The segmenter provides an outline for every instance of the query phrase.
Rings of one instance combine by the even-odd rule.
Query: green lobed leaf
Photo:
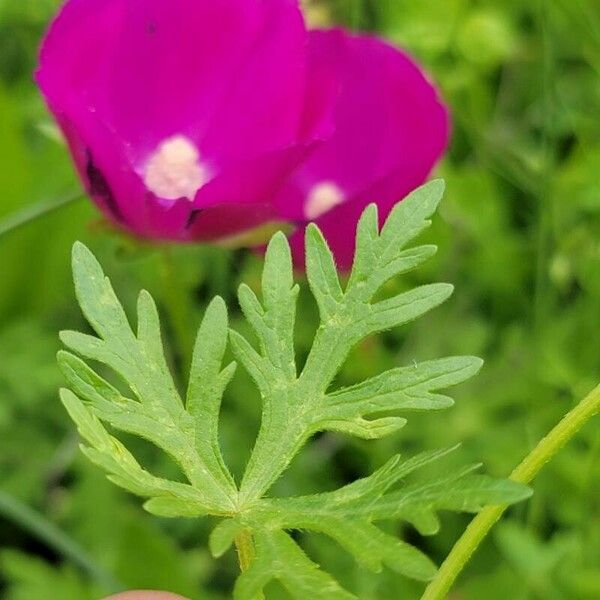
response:
[[[199,490],[189,485],[165,480],[152,475],[142,468],[130,452],[115,438],[108,433],[99,420],[70,390],[61,390],[61,399],[70,416],[76,424],[82,437],[88,442],[89,446],[82,446],[83,453],[93,462],[107,472],[109,479],[121,487],[139,496],[178,498],[186,503],[188,511],[192,511],[199,515],[214,512],[214,508],[210,506],[205,495]]]
[[[322,320],[326,321],[337,309],[339,305],[343,300],[343,294],[335,264],[335,262],[321,231],[312,223],[307,229],[306,236],[306,260],[308,281],[313,295],[318,304]]]
[[[438,390],[462,383],[477,373],[483,364],[482,360],[475,357],[452,357],[435,361],[431,361],[391,370],[351,387],[338,390],[327,395],[327,403],[322,409],[320,429],[340,430],[338,423],[344,423],[346,419],[358,419],[384,412],[403,410],[438,410],[450,407],[453,403],[452,399],[445,395],[434,393]],[[396,423],[400,428],[406,421]]]
[[[364,566],[378,573],[384,566],[413,579],[428,581],[435,573],[435,566],[421,551],[378,527],[378,521],[408,521],[426,536],[439,531],[438,510],[475,512],[488,504],[509,504],[527,498],[531,490],[521,485],[475,473],[477,465],[441,475],[416,479],[414,473],[446,456],[454,448],[425,452],[405,460],[396,455],[371,475],[331,492],[290,498],[265,498],[267,492],[315,432],[329,430],[372,440],[389,435],[406,426],[406,412],[447,409],[454,403],[443,391],[474,376],[483,364],[475,357],[450,357],[397,367],[340,390],[332,384],[352,348],[367,336],[413,321],[446,300],[454,291],[450,284],[425,285],[390,298],[380,299],[381,288],[389,279],[413,269],[435,254],[435,246],[406,247],[426,227],[443,194],[443,183],[437,180],[415,191],[393,210],[380,230],[376,206],[367,207],[358,225],[354,268],[344,288],[330,250],[318,227],[311,225],[306,230],[306,261],[308,282],[319,309],[320,324],[303,368],[299,372],[294,339],[298,287],[294,282],[290,248],[284,234],[276,234],[268,245],[259,296],[247,285],[239,286],[239,304],[256,337],[251,340],[228,328],[227,307],[219,296],[208,306],[198,332],[185,399],[178,394],[165,357],[157,308],[149,293],[141,292],[137,304],[137,331],[133,330],[123,309],[95,257],[81,244],[74,245],[73,270],[78,300],[96,336],[64,331],[60,337],[71,352],[61,351],[57,360],[72,390],[61,390],[62,401],[86,443],[81,449],[116,484],[146,499],[145,510],[161,517],[225,516],[212,532],[209,543],[212,554],[219,558],[239,540],[252,536],[256,557],[236,582],[234,599],[256,600],[271,581],[278,580],[293,598],[349,599],[354,597],[307,557],[287,531],[315,531],[329,536]],[[228,339],[235,356],[255,381],[262,398],[262,423],[239,489],[224,461],[219,444],[219,415],[223,394],[236,369],[236,364],[223,365]],[[167,453],[181,467],[185,482],[164,480],[149,473],[105,426],[146,439]],[[113,371],[126,386],[122,391],[86,363],[84,359],[100,362]]]
[[[207,507],[222,514],[230,511],[235,485],[222,459],[218,443],[218,414],[222,393],[233,372],[233,365],[221,371],[220,366],[225,350],[227,335],[227,315],[223,301],[217,298],[207,310],[194,355],[194,372],[207,377],[205,388],[200,385],[194,375],[190,380],[187,410],[176,389],[164,355],[157,309],[149,294],[141,292],[138,302],[138,330],[136,335],[130,326],[123,309],[96,259],[82,244],[75,244],[73,252],[73,271],[77,295],[83,311],[99,337],[64,331],[60,337],[69,348],[86,358],[103,363],[114,370],[127,384],[136,398],[127,398],[78,358],[64,351],[59,354],[59,364],[72,388],[89,406],[95,416],[119,430],[145,438],[169,454],[180,466],[185,476]],[[93,442],[88,452],[98,460],[106,458],[106,446],[100,453]],[[127,475],[123,472],[116,476],[122,486],[128,487]],[[128,489],[142,489],[132,481]]]
[[[368,397],[362,405],[350,402],[344,407],[331,398],[328,389],[352,348],[365,337],[414,320],[445,301],[452,294],[453,286],[446,284],[423,286],[386,300],[373,302],[381,287],[390,277],[415,267],[435,252],[432,246],[406,250],[408,242],[430,224],[428,218],[434,212],[443,192],[442,182],[433,182],[417,191],[394,209],[380,234],[376,208],[367,208],[358,228],[355,268],[346,289],[342,290],[333,257],[323,236],[313,224],[306,230],[307,278],[320,310],[321,323],[302,373],[297,373],[293,345],[296,288],[293,284],[291,257],[288,244],[283,235],[274,237],[267,251],[262,286],[262,301],[245,285],[239,291],[240,305],[258,337],[259,348],[235,332],[231,334],[233,352],[260,387],[263,404],[263,423],[241,485],[242,502],[253,502],[267,492],[311,435],[320,430],[331,430],[373,440],[394,433],[405,425],[405,418],[397,416],[368,417],[380,412],[415,408],[395,401],[400,395],[388,394],[379,407],[370,410]],[[455,383],[466,379],[470,366],[474,371],[476,362],[465,366],[465,378],[457,377]],[[430,401],[442,400],[431,395]],[[450,376],[448,385],[454,385]]]
[[[472,475],[473,467],[469,467],[448,476],[411,484],[404,484],[397,490],[398,484],[415,471],[446,456],[456,447],[422,454],[405,461],[396,456],[370,476],[335,491],[311,496],[264,500],[246,518],[251,525],[273,529],[294,529],[324,533],[334,539],[360,562],[374,571],[379,571],[383,564],[411,578],[426,581],[435,576],[435,568],[429,559],[415,548],[385,533],[372,524],[377,521],[403,519],[414,524],[422,533],[436,533],[438,526],[436,511],[441,509],[475,513],[487,504],[508,504],[525,499],[531,494],[529,488],[511,481],[497,480],[481,475]]]

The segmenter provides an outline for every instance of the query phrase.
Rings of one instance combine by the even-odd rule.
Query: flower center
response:
[[[183,198],[193,201],[197,192],[209,179],[207,169],[201,164],[198,148],[186,137],[179,134],[163,141],[150,157],[146,165],[144,175],[144,182],[148,189],[161,198],[169,200],[175,200]]]
[[[339,186],[332,182],[323,182],[314,186],[311,190],[307,198],[304,210],[306,218],[310,220],[314,220],[326,213],[335,207],[343,203],[346,198],[344,192]]]

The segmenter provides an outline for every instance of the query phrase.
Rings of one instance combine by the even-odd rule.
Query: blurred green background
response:
[[[379,442],[361,442],[337,435],[323,435],[304,451],[275,491],[281,493],[326,489],[367,473],[397,451],[410,452],[464,442],[457,461],[482,461],[491,474],[505,477],[540,437],[600,379],[600,5],[597,0],[306,0],[308,18],[314,26],[336,23],[381,34],[417,56],[441,86],[454,116],[453,146],[438,172],[448,181],[448,195],[428,238],[441,246],[438,256],[416,274],[392,284],[392,288],[440,280],[456,284],[456,294],[446,305],[414,324],[363,343],[348,361],[342,379],[351,383],[390,366],[453,354],[476,354],[487,359],[482,375],[453,392],[458,404],[446,413],[414,417],[400,434]],[[140,502],[112,485],[78,453],[76,433],[56,397],[61,381],[55,362],[58,329],[85,327],[73,297],[68,254],[74,240],[82,239],[95,251],[128,306],[143,285],[160,301],[174,366],[184,374],[187,366],[174,349],[188,344],[208,299],[218,292],[230,302],[235,327],[242,327],[234,291],[241,280],[257,285],[261,259],[246,252],[197,247],[147,248],[110,232],[89,202],[80,200],[0,238],[0,596],[9,600],[96,600],[107,592],[106,574],[125,587],[161,588],[181,593],[195,600],[228,599],[237,568],[233,554],[215,563],[205,550],[210,521],[164,521],[143,513]],[[477,554],[451,594],[455,600],[600,599],[600,433],[597,422],[590,424],[537,478],[533,501],[512,509]],[[0,0],[0,229],[8,216],[38,202],[63,199],[79,189],[67,153],[56,137],[31,77],[40,36],[57,6],[58,0]],[[417,599],[423,587],[389,572],[374,576],[360,568],[325,538],[307,537],[305,548],[363,599]],[[237,474],[243,469],[259,421],[258,398],[248,380],[239,375],[227,394],[222,421],[223,450]],[[446,516],[439,536],[423,539],[408,527],[402,533],[441,562],[468,521],[468,517]],[[21,514],[25,506],[39,514],[38,529],[52,526],[72,544],[75,560],[64,560],[54,543],[31,531],[32,514]],[[317,311],[304,292],[300,307],[299,346],[307,348]],[[150,447],[131,441],[146,463],[162,471],[170,469]],[[284,598],[283,592],[274,586],[269,597]],[[174,308],[188,303],[186,319]]]

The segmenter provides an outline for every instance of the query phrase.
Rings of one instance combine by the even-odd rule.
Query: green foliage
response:
[[[48,597],[48,590],[52,590],[54,597],[66,600],[96,600],[98,592],[90,588],[79,574],[71,566],[66,566],[57,571],[41,560],[16,551],[5,550],[0,556],[0,563],[7,578],[12,584],[10,593],[4,596],[5,600],[29,600]]]
[[[85,439],[90,442],[88,457],[108,471],[114,482],[139,495],[151,497],[161,513],[170,505],[178,502],[194,514],[218,514],[231,512],[230,491],[235,489],[232,478],[224,467],[217,441],[216,421],[222,392],[234,369],[229,368],[221,373],[219,367],[224,351],[227,331],[225,307],[222,300],[216,300],[209,308],[199,333],[194,362],[195,371],[190,383],[186,411],[169,372],[163,350],[156,306],[149,294],[141,292],[138,302],[138,334],[132,331],[122,308],[96,260],[82,245],[75,245],[73,261],[77,295],[85,315],[101,338],[96,338],[74,332],[62,332],[61,339],[69,347],[87,358],[105,363],[125,380],[138,401],[127,398],[75,356],[65,353],[59,355],[60,366],[75,391],[92,404],[96,414],[88,412],[71,392],[62,391],[62,399]],[[150,475],[120,443],[106,432],[97,418],[108,422],[118,429],[145,438],[163,450],[178,463],[190,485],[164,481]],[[197,377],[206,376],[207,389],[198,385]]]
[[[526,487],[472,473],[477,465],[432,479],[406,480],[411,474],[447,455],[450,449],[426,453],[404,460],[398,455],[372,474],[332,492],[287,498],[264,498],[313,434],[333,430],[365,439],[383,438],[403,427],[407,421],[397,413],[445,409],[453,402],[439,391],[467,380],[481,368],[482,360],[471,357],[453,357],[394,369],[347,388],[332,385],[353,347],[364,338],[414,320],[446,300],[453,291],[448,284],[425,285],[381,300],[378,293],[390,279],[413,269],[435,253],[435,246],[407,247],[429,224],[443,193],[444,184],[437,180],[415,191],[393,210],[380,231],[376,207],[367,208],[358,226],[354,267],[343,289],[330,251],[317,226],[310,226],[306,233],[308,282],[319,309],[320,323],[304,366],[298,366],[294,334],[298,286],[294,284],[290,248],[284,235],[276,233],[267,250],[262,277],[262,302],[246,284],[239,287],[240,305],[257,338],[258,348],[236,331],[229,331],[233,352],[258,386],[262,401],[262,424],[239,489],[224,462],[219,443],[219,416],[222,396],[236,369],[235,362],[223,368],[228,335],[228,318],[224,301],[218,297],[210,304],[199,329],[185,402],[178,392],[165,358],[157,309],[149,293],[142,291],[137,302],[137,328],[135,332],[98,262],[87,248],[78,242],[73,249],[73,270],[77,299],[96,336],[64,331],[60,339],[73,352],[59,352],[59,364],[72,390],[61,390],[61,398],[86,443],[82,451],[118,485],[148,499],[144,508],[157,515],[169,517],[227,516],[212,533],[210,545],[215,556],[222,555],[242,535],[253,535],[257,556],[238,580],[233,597],[240,600],[252,600],[275,578],[295,597],[354,598],[307,557],[287,532],[294,530],[316,531],[330,536],[364,566],[378,573],[385,566],[409,577],[425,581],[435,575],[435,566],[421,551],[376,527],[375,521],[405,520],[426,536],[438,532],[437,510],[476,512],[486,505],[518,502],[530,494]],[[105,425],[152,442],[178,464],[185,483],[156,476],[144,468],[122,442],[109,433]],[[127,387],[123,393],[75,354],[109,367]]]
[[[372,442],[328,432],[304,448],[272,490],[274,496],[303,496],[317,490],[333,490],[376,470],[397,452],[407,456],[429,449],[464,444],[441,463],[446,471],[482,460],[490,473],[504,476],[600,377],[600,345],[591,333],[599,330],[600,148],[600,43],[600,15],[595,0],[535,2],[484,0],[306,0],[316,11],[320,26],[337,22],[377,34],[408,50],[440,86],[453,116],[452,146],[439,170],[448,183],[447,198],[424,242],[440,245],[440,255],[417,270],[387,282],[383,290],[389,297],[430,281],[450,281],[457,285],[457,297],[408,327],[397,328],[357,344],[336,379],[336,385],[350,387],[382,371],[467,351],[487,359],[481,374],[455,390],[456,406],[436,418],[415,414],[401,433]],[[158,588],[177,592],[194,600],[226,600],[237,569],[233,552],[214,562],[205,551],[212,519],[163,520],[149,516],[76,451],[76,440],[54,391],[62,379],[54,358],[57,327],[81,328],[83,323],[70,294],[70,274],[65,257],[76,238],[90,246],[110,276],[129,315],[140,287],[150,290],[160,309],[168,361],[180,380],[181,362],[169,307],[173,282],[164,276],[160,249],[126,240],[100,224],[91,202],[83,201],[0,239],[0,488],[33,507],[77,541],[127,588]],[[548,465],[536,483],[535,499],[507,515],[507,522],[550,553],[560,544],[562,550],[556,567],[526,577],[520,550],[499,535],[489,538],[459,582],[455,593],[466,600],[545,597],[538,579],[560,599],[597,600],[599,592],[600,523],[598,519],[598,430],[590,425]],[[78,185],[66,150],[45,134],[50,121],[31,76],[42,32],[61,0],[0,0],[0,220],[23,208],[70,194]],[[218,294],[226,299],[231,327],[249,336],[249,328],[234,304],[235,289],[242,280],[259,294],[262,256],[189,245],[170,248],[173,268],[192,309],[185,323],[198,323],[209,299]],[[424,587],[387,568],[374,576],[326,535],[297,535],[308,555],[364,600],[416,600]],[[239,481],[259,424],[259,404],[245,369],[239,369],[227,390],[220,418],[220,441],[229,466]],[[18,548],[38,563],[46,562],[34,600],[55,600],[54,582],[67,563],[4,514],[0,516],[0,547]],[[377,524],[391,534],[406,534],[439,564],[471,517],[445,513],[438,536],[422,539],[394,522]],[[301,286],[296,321],[296,352],[302,365],[313,339],[318,316],[309,293]],[[128,435],[126,445],[149,471],[177,480],[177,471],[168,458]],[[0,559],[0,597],[9,596],[20,585]],[[277,584],[267,589],[270,600],[287,597]],[[93,596],[97,600],[110,592],[104,588]]]

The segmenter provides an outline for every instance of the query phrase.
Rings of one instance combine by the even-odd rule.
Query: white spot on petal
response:
[[[332,182],[323,182],[314,186],[311,190],[307,198],[304,211],[306,218],[312,221],[323,215],[344,202],[346,198],[344,193],[341,188]]]
[[[144,171],[144,182],[148,189],[161,198],[169,200],[176,200],[184,197],[193,202],[197,192],[210,179],[206,168],[202,165],[197,147],[185,136],[177,135],[163,141],[149,158]]]

